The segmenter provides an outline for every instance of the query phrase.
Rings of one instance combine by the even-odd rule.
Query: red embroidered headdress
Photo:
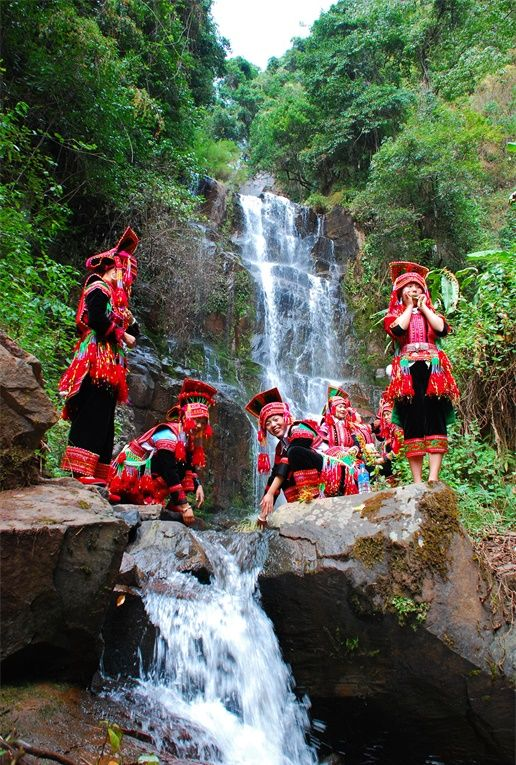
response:
[[[195,419],[204,418],[208,421],[206,426],[199,435],[200,440],[203,436],[209,438],[212,434],[212,429],[209,420],[209,408],[215,404],[214,397],[218,390],[211,385],[202,381],[191,378],[185,378],[178,396],[178,404],[170,408],[167,413],[167,419],[177,417],[180,421],[184,437],[180,439],[176,451],[176,458],[184,460],[186,456],[186,439],[189,438],[192,449],[192,466],[197,467],[204,467],[206,463],[204,449],[200,443],[194,446],[196,435]]]
[[[258,456],[258,472],[263,473],[269,472],[270,468],[270,461],[266,449],[267,432],[265,426],[267,419],[274,415],[280,415],[284,417],[287,425],[291,424],[293,420],[288,404],[284,402],[278,388],[273,388],[257,394],[249,401],[245,408],[250,414],[259,420],[258,440],[260,444],[260,452]]]
[[[108,266],[115,265],[122,273],[123,286],[127,288],[131,286],[135,279],[137,274],[137,261],[134,254],[140,239],[131,228],[127,227],[123,234],[115,246],[109,250],[97,254],[87,259],[85,264],[87,269],[91,271],[95,270],[104,264]]]
[[[329,385],[327,391],[327,403],[324,411],[328,411],[332,414],[334,414],[334,410],[337,405],[344,404],[347,408],[351,407],[351,403],[349,395],[342,387]]]
[[[428,288],[425,280],[429,272],[428,268],[413,262],[403,261],[396,261],[389,264],[390,273],[393,283],[388,312],[388,314],[397,313],[402,305],[400,292],[406,284],[414,283],[418,284],[424,292],[427,299],[427,305],[433,309]]]

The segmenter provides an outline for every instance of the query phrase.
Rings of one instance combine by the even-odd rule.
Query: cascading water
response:
[[[260,197],[240,195],[244,224],[240,240],[242,260],[256,281],[258,300],[258,327],[254,349],[254,359],[263,367],[263,383],[265,387],[278,386],[284,397],[294,404],[293,411],[298,416],[320,412],[325,399],[326,384],[345,381],[346,346],[342,327],[347,317],[340,295],[339,283],[340,273],[335,261],[332,241],[321,234],[322,215],[311,221],[309,209],[293,203],[289,199],[265,192]],[[324,264],[324,274],[317,274],[315,252],[319,261]]]
[[[190,737],[181,738],[180,730],[191,725],[194,732],[196,756],[224,765],[313,765],[318,761],[314,751],[305,741],[308,719],[306,707],[293,696],[291,672],[283,662],[272,624],[260,607],[256,593],[256,582],[265,554],[266,542],[253,535],[236,535],[227,540],[228,550],[215,540],[216,534],[205,533],[200,540],[211,563],[214,574],[209,584],[202,584],[192,575],[166,570],[166,564],[149,582],[142,594],[149,619],[158,628],[153,663],[140,675],[135,698],[143,708],[150,709],[154,734],[162,727],[161,739],[168,737],[177,756],[186,756],[191,750]],[[171,716],[182,721],[174,733],[170,724]]]

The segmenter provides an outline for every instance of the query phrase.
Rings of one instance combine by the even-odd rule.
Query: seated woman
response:
[[[258,459],[258,471],[263,474],[270,471],[269,455],[265,452],[267,432],[278,439],[274,461],[260,505],[260,513],[257,524],[262,527],[266,525],[268,516],[273,510],[275,501],[282,489],[288,502],[311,499],[320,495],[322,486],[324,457],[314,448],[321,442],[316,423],[308,420],[302,421],[294,421],[288,405],[284,402],[278,389],[274,388],[257,394],[245,407],[248,412],[259,420],[260,427],[258,434],[261,450]]]
[[[392,403],[387,400],[384,392],[380,399],[376,415],[372,425],[372,431],[377,439],[380,443],[380,456],[381,474],[389,479],[389,483],[395,484],[396,482],[392,473],[392,458],[399,453],[403,440],[403,432],[399,426],[392,422],[393,407]]]
[[[112,475],[109,483],[110,501],[137,504],[162,504],[164,508],[161,518],[175,520],[171,513],[178,513],[181,520],[189,526],[195,519],[193,510],[186,497],[186,493],[195,491],[197,508],[203,504],[204,494],[196,469],[205,466],[206,461],[201,439],[210,437],[212,432],[209,422],[209,407],[214,405],[215,388],[201,381],[188,378],[183,381],[177,404],[167,412],[166,421],[157,425],[124,447],[114,461]]]
[[[342,460],[342,464],[333,464],[329,472],[325,493],[329,496],[356,494],[358,490],[357,482],[358,472],[358,466],[362,461],[372,473],[377,462],[378,456],[372,431],[370,426],[363,422],[357,411],[353,408],[348,394],[342,387],[328,386],[327,401],[323,410],[323,418],[318,429],[323,441],[317,449],[329,456],[338,457]]]

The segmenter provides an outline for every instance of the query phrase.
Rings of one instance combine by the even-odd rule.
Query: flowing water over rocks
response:
[[[352,367],[347,363],[350,319],[340,293],[341,268],[335,258],[333,241],[323,235],[323,216],[316,216],[310,209],[296,204],[285,198],[269,193],[258,196],[240,195],[243,218],[243,227],[239,242],[243,261],[255,281],[258,300],[258,317],[254,345],[254,359],[262,366],[264,387],[278,386],[288,401],[295,402],[294,411],[297,415],[321,412],[328,382],[355,383]]]
[[[148,724],[157,746],[180,757],[192,756],[225,765],[315,765],[318,757],[305,740],[308,724],[307,708],[294,696],[291,672],[283,662],[272,624],[261,608],[257,597],[256,582],[266,551],[266,542],[255,535],[238,534],[226,535],[207,532],[199,536],[211,576],[201,582],[193,573],[174,571],[175,563],[155,560],[152,572],[142,584],[142,597],[148,617],[156,629],[153,657],[149,662],[141,655],[139,678],[133,687],[115,691],[117,697],[130,696],[134,716],[141,720],[149,714]]]

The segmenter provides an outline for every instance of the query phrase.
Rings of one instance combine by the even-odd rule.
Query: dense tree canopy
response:
[[[158,211],[177,220],[193,210],[192,179],[201,165],[196,154],[197,130],[214,95],[213,80],[224,73],[225,40],[220,39],[210,14],[211,0],[107,0],[93,3],[82,0],[6,0],[2,5],[3,52],[5,73],[4,110],[0,125],[0,154],[2,162],[0,223],[4,234],[0,246],[2,300],[0,323],[31,350],[40,350],[47,360],[47,373],[56,374],[69,344],[61,342],[73,323],[72,311],[62,300],[77,279],[70,264],[77,264],[103,241],[108,245],[129,221],[138,228]]]
[[[288,193],[302,201],[312,194],[326,195],[328,205],[338,202],[348,205],[368,232],[368,251],[379,266],[395,253],[421,259],[429,264],[458,266],[469,248],[495,242],[499,231],[501,194],[507,195],[510,182],[504,148],[513,128],[507,115],[507,95],[514,83],[514,69],[509,65],[514,26],[509,3],[504,0],[488,0],[479,4],[470,0],[402,0],[340,0],[316,21],[308,38],[298,40],[282,59],[271,61],[267,71],[253,82],[254,91],[261,94],[260,109],[250,127],[250,160],[254,167],[272,172]],[[508,92],[501,97],[499,82],[504,79]]]

